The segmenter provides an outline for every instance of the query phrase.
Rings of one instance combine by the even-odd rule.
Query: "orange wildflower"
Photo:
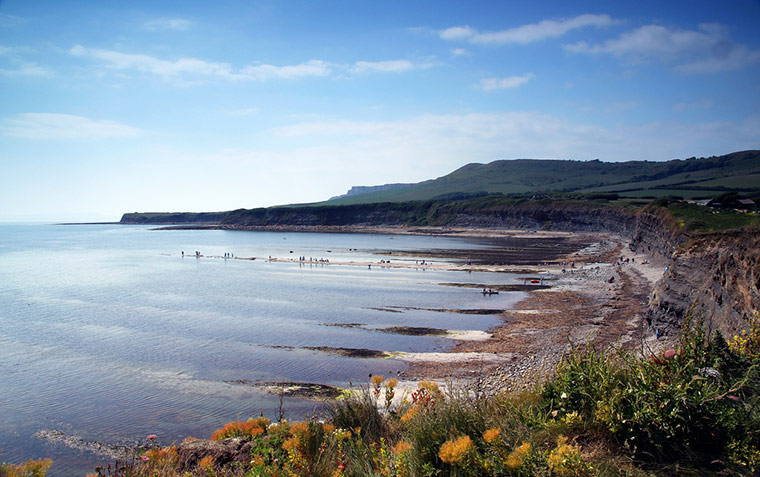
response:
[[[399,441],[393,448],[393,452],[397,455],[399,455],[409,451],[412,449],[412,445],[409,443],[405,441]]]
[[[465,435],[445,442],[441,447],[438,454],[439,458],[445,463],[454,464],[458,462],[474,448],[471,438]]]
[[[498,438],[499,438],[501,432],[499,427],[494,427],[496,428],[491,428],[485,431],[483,435],[483,439],[488,443],[490,444]]]

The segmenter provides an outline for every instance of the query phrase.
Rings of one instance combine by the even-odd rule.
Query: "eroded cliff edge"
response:
[[[667,264],[667,270],[650,295],[648,320],[653,328],[667,334],[677,331],[692,306],[694,315],[703,319],[708,328],[721,330],[726,336],[732,336],[747,328],[747,320],[760,309],[760,230],[744,229],[719,233],[703,234],[690,237],[675,249]]]

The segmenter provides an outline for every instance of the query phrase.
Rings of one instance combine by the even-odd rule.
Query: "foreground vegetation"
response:
[[[153,447],[128,464],[99,469],[97,475],[144,476],[160,475],[259,476],[417,476],[450,475],[462,476],[684,475],[698,474],[752,475],[760,466],[760,320],[756,314],[750,330],[727,341],[719,333],[708,335],[700,324],[686,323],[678,346],[655,355],[616,350],[574,349],[545,381],[528,390],[486,395],[455,389],[443,393],[434,382],[420,381],[418,389],[396,406],[391,400],[398,382],[375,375],[367,389],[336,403],[325,416],[298,422],[272,422],[262,417],[227,424],[212,434],[212,440],[235,438],[252,443],[242,462],[220,463],[213,454],[190,463],[181,462],[177,447]]]

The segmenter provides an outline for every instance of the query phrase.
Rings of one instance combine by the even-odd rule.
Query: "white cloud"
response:
[[[10,69],[4,68],[0,68],[0,74],[7,76],[51,76],[52,72],[48,69],[40,66],[34,63],[26,62],[20,62],[18,65]]]
[[[144,28],[148,30],[166,30],[185,31],[191,28],[192,22],[186,19],[178,18],[173,18],[169,19],[157,19],[146,21],[143,25]]]
[[[213,77],[231,80],[251,80],[264,81],[281,79],[286,80],[310,77],[326,77],[332,75],[334,69],[356,73],[397,73],[434,67],[433,61],[414,62],[409,60],[359,61],[350,66],[335,65],[322,60],[313,59],[299,64],[278,66],[269,64],[251,65],[238,69],[226,62],[211,62],[193,58],[183,58],[173,61],[164,60],[144,54],[124,53],[112,50],[88,48],[77,44],[69,50],[69,55],[95,59],[104,62],[107,68],[122,71],[131,70],[154,75],[167,79],[175,79],[191,81],[202,81]]]
[[[165,77],[187,74],[231,76],[231,67],[225,63],[216,63],[190,58],[184,58],[174,61],[161,60],[148,55],[123,53],[111,50],[86,48],[80,45],[76,45],[69,50],[70,54],[74,56],[89,57],[106,62],[109,68],[120,70],[130,70],[130,69]]]
[[[245,67],[240,72],[239,76],[263,81],[273,79],[292,79],[311,76],[322,77],[330,75],[331,71],[329,64],[321,60],[309,60],[309,61],[295,65],[277,66],[266,64]]]
[[[92,139],[114,137],[133,137],[142,133],[139,129],[107,120],[95,120],[75,115],[51,113],[25,113],[0,121],[0,133],[7,136],[28,139]]]
[[[11,47],[0,45],[0,57],[5,57],[8,64],[6,67],[0,67],[0,74],[6,76],[48,76],[53,74],[49,69],[40,66],[33,62],[28,62],[23,59],[23,55],[27,54],[34,53],[34,50],[28,47],[20,46],[15,46]]]
[[[417,63],[407,60],[388,60],[384,61],[377,61],[373,62],[369,61],[358,61],[348,69],[353,73],[377,72],[388,73],[395,73],[404,72],[417,69],[426,69],[432,67],[432,63]]]
[[[440,37],[447,40],[461,40],[471,38],[477,35],[477,31],[468,26],[454,26],[456,27],[451,27],[444,30],[440,33]]]
[[[450,50],[450,54],[455,57],[460,56],[469,56],[470,54],[471,53],[467,50],[462,48],[455,48]]]
[[[673,70],[684,73],[708,73],[741,68],[760,59],[760,50],[751,50],[744,45],[733,43],[723,26],[716,24],[701,24],[698,31],[668,28],[660,25],[647,25],[622,34],[617,38],[597,44],[582,42],[564,46],[568,51],[576,53],[595,54],[608,54],[632,62],[641,62],[653,60],[674,64]]]
[[[560,20],[544,20],[538,23],[525,25],[505,30],[492,32],[480,32],[468,26],[455,26],[442,31],[440,37],[447,40],[466,40],[471,43],[490,44],[524,44],[562,36],[572,30],[588,27],[604,27],[618,23],[608,15],[584,14],[572,18]]]
[[[319,60],[312,60],[296,65],[275,66],[266,64],[250,66],[235,71],[230,64],[223,62],[210,62],[193,58],[181,58],[175,61],[162,60],[148,55],[123,53],[111,50],[86,48],[80,45],[76,45],[68,51],[71,55],[97,59],[106,63],[108,68],[119,70],[134,70],[144,73],[149,73],[165,78],[173,78],[185,76],[193,76],[197,78],[219,77],[232,80],[256,80],[263,81],[273,79],[291,79],[309,76],[326,76],[330,74],[330,67],[326,62]]]
[[[534,77],[534,73],[529,73],[522,76],[514,76],[503,78],[485,78],[481,79],[477,87],[487,92],[496,90],[516,88],[525,84]]]
[[[681,64],[675,66],[674,70],[680,73],[688,74],[711,73],[723,71],[737,70],[756,62],[760,61],[760,50],[749,50],[745,45],[735,44],[721,44],[711,51],[710,54],[703,58]]]

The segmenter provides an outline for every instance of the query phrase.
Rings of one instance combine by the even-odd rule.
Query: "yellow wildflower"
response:
[[[441,447],[438,454],[439,458],[445,463],[454,464],[458,462],[474,448],[471,438],[468,436],[462,436],[458,438],[446,441]]]
[[[299,441],[297,437],[291,437],[286,440],[282,445],[282,449],[287,451],[296,450],[298,449]]]
[[[394,446],[393,451],[396,455],[399,455],[409,451],[412,449],[412,445],[409,443],[405,441],[400,441]]]
[[[501,432],[499,427],[494,427],[496,428],[491,428],[485,431],[483,435],[483,439],[488,443],[490,444],[494,442],[500,435],[500,431]]]
[[[211,470],[214,464],[214,457],[210,455],[208,455],[204,457],[199,461],[198,466],[203,469],[209,471]]]
[[[265,429],[269,426],[271,422],[269,419],[262,416],[262,417],[253,418],[249,419],[249,422],[253,422],[254,423],[259,427],[263,429]]]
[[[582,421],[582,416],[579,415],[577,411],[572,411],[564,416],[561,421],[563,421],[569,425],[576,425],[581,423]]]
[[[405,414],[401,416],[401,422],[406,423],[413,418],[417,411],[417,406],[411,406]]]
[[[550,452],[547,462],[553,473],[561,477],[566,476],[582,475],[590,467],[584,460],[578,446],[567,443],[567,437],[559,436],[557,440],[557,447]]]
[[[372,384],[376,387],[379,387],[383,381],[383,376],[381,375],[373,375],[371,379]]]
[[[517,469],[523,464],[525,460],[530,454],[532,448],[530,443],[523,442],[519,447],[509,454],[506,460],[506,465],[511,469]]]
[[[308,422],[304,421],[294,422],[290,427],[291,434],[296,435],[307,435],[309,431],[308,426]]]

